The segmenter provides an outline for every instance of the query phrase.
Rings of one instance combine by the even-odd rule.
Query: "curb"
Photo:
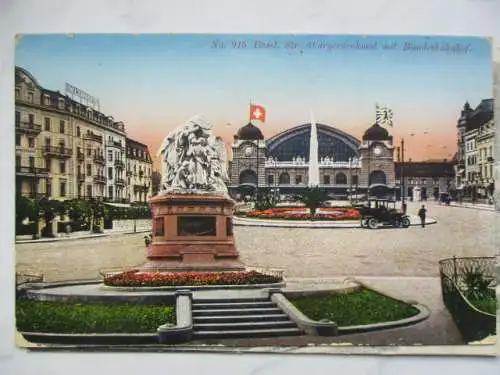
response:
[[[326,221],[306,221],[294,220],[292,221],[276,220],[254,219],[244,218],[235,218],[232,225],[239,226],[268,227],[291,228],[329,229],[356,228],[363,229],[367,228],[361,228],[359,221],[330,222]],[[426,225],[437,224],[437,220],[430,218],[426,218]],[[411,223],[409,227],[416,226],[420,226],[420,223]],[[393,228],[388,226],[387,226],[387,228]],[[399,229],[398,227],[393,229]]]
[[[16,244],[39,243],[47,243],[63,241],[67,241],[87,239],[105,237],[117,235],[126,235],[142,233],[150,232],[150,228],[146,230],[137,230],[136,232],[124,231],[111,232],[99,234],[87,235],[68,237],[65,236],[52,238],[43,238],[35,240],[16,240],[15,242]]]
[[[479,210],[483,211],[498,212],[498,210],[496,210],[494,206],[490,208],[484,207],[473,206],[467,205],[454,204],[450,204],[450,207],[466,208],[471,209]]]

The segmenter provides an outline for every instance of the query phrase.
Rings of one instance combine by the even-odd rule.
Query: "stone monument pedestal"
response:
[[[169,271],[222,271],[245,270],[244,264],[239,260],[239,255],[236,249],[233,234],[233,211],[234,201],[228,197],[208,194],[166,194],[155,196],[150,200],[153,220],[152,227],[152,242],[148,251],[148,260],[140,269],[144,271],[152,270]]]

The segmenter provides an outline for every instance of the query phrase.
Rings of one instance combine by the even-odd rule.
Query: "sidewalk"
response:
[[[496,211],[495,209],[495,205],[490,205],[486,204],[478,203],[473,204],[468,202],[460,203],[456,202],[452,202],[451,201],[450,206],[466,208],[482,210],[491,211]]]
[[[132,230],[114,230],[105,230],[104,233],[75,232],[69,235],[63,234],[58,237],[51,238],[29,239],[16,239],[15,244],[36,243],[42,243],[51,242],[66,241],[84,239],[94,238],[105,237],[112,235],[144,233],[150,232],[150,229],[139,229],[135,232]]]

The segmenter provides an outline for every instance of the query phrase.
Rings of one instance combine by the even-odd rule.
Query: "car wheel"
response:
[[[403,228],[408,228],[410,226],[410,222],[409,218],[406,217],[402,219],[402,224]]]
[[[367,226],[371,229],[377,229],[378,225],[378,220],[374,218],[372,218],[368,219],[368,221]]]

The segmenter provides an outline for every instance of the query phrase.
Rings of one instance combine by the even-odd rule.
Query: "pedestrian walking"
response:
[[[425,205],[422,205],[418,212],[418,216],[420,217],[421,223],[421,227],[423,228],[425,227],[426,211]]]

